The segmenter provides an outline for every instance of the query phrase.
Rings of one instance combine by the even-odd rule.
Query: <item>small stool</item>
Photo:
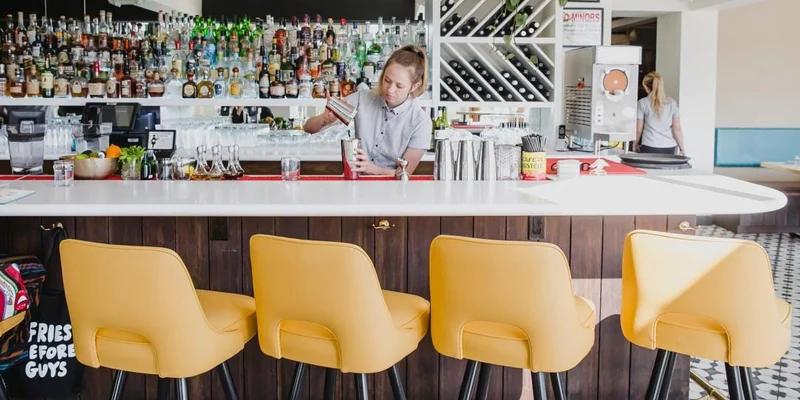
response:
[[[549,373],[554,393],[558,399],[566,399],[566,394],[559,374],[576,366],[593,347],[596,318],[595,307],[591,302],[573,293],[568,261],[561,250],[553,244],[479,239],[442,235],[433,240],[430,253],[431,329],[433,345],[440,354],[453,358],[469,360],[459,398],[465,400],[470,398],[478,367],[480,371],[476,400],[487,399],[491,364],[532,370],[535,400],[546,399],[545,373]]]
[[[791,305],[775,296],[769,257],[763,247],[751,241],[702,237],[638,230],[627,235],[623,252],[621,326],[624,336],[633,344],[649,349],[659,349],[647,393],[646,399],[667,399],[676,353],[725,362],[731,400],[756,399],[750,368],[769,366],[780,360],[790,346]]]
[[[227,400],[238,399],[226,361],[241,351],[256,332],[254,299],[243,295],[195,289],[188,271],[179,256],[171,250],[151,247],[110,245],[69,239],[60,244],[65,295],[73,329],[75,353],[79,362],[92,368],[105,367],[116,370],[111,399],[121,399],[127,372],[159,375],[159,398],[168,398],[169,379],[176,379],[177,400],[186,400],[188,396],[186,379],[218,368]]]
[[[387,370],[395,399],[405,400],[405,392],[395,365],[416,349],[428,329],[430,305],[425,299],[414,295],[382,290],[371,259],[360,247],[350,244],[290,239],[257,234],[249,239],[260,348],[266,355],[279,359],[284,358],[298,362],[289,399],[296,399],[300,389],[300,383],[306,364],[327,368],[324,389],[325,399],[333,399],[337,371],[356,374],[356,386],[360,400],[368,399],[366,374]]]

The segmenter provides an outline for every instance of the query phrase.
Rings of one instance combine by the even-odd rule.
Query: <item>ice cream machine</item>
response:
[[[629,142],[635,140],[638,95],[639,71],[642,55],[641,46],[599,46],[580,48],[565,52],[565,116],[566,134],[571,142],[573,136],[588,140],[593,144],[595,153],[600,151],[600,141],[617,142]]]

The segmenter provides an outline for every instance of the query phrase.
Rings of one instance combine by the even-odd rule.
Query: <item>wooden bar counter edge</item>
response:
[[[595,345],[585,359],[565,376],[570,399],[643,399],[656,353],[627,343],[619,326],[622,246],[626,234],[635,229],[690,233],[698,214],[747,214],[774,211],[786,205],[786,197],[778,191],[731,178],[701,173],[664,172],[635,176],[602,176],[552,182],[298,182],[237,182],[77,181],[70,187],[54,187],[52,181],[16,181],[8,187],[36,191],[33,195],[0,207],[0,251],[13,254],[32,253],[38,249],[39,227],[61,222],[73,238],[108,243],[169,247],[182,256],[197,288],[252,294],[248,237],[261,233],[290,237],[354,243],[365,249],[372,259],[383,288],[429,297],[428,268],[429,245],[436,235],[447,234],[493,239],[546,241],[560,246],[569,259],[576,292],[594,302],[598,311]],[[416,351],[398,365],[409,399],[449,400],[457,397],[466,362],[438,356],[427,336]],[[229,363],[241,399],[286,399],[295,363],[285,360],[277,361],[262,354],[255,339]],[[496,368],[491,377],[489,398],[515,400],[523,398],[524,374],[518,369]],[[108,398],[112,384],[111,370],[86,368],[82,399]],[[217,376],[208,373],[188,380],[191,399],[224,398]],[[155,376],[130,375],[124,398],[155,399],[158,391]],[[678,357],[669,398],[686,400],[689,392],[689,358]],[[302,399],[321,399],[325,370],[312,367],[303,384]],[[391,388],[386,373],[369,377],[369,387],[375,399],[391,399]],[[337,399],[355,398],[353,378],[337,379]],[[388,221],[388,229],[376,229],[382,220]],[[60,280],[56,273],[47,279]]]

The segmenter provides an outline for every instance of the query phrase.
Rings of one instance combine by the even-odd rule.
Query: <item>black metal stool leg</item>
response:
[[[547,393],[546,386],[545,373],[532,371],[533,390],[534,400],[547,400]]]
[[[729,396],[730,400],[743,400],[744,398],[742,394],[742,379],[739,368],[729,365],[727,362],[725,365],[726,368],[727,382],[729,392]]]
[[[459,400],[469,400],[471,396],[476,376],[480,363],[476,361],[472,360],[468,360],[459,396]]]
[[[300,385],[305,371],[305,363],[297,363],[294,374],[293,380],[289,397],[289,400],[297,400],[301,387]]]
[[[325,368],[325,373],[324,400],[334,400],[336,383],[337,378],[338,374],[338,370],[331,368]]]
[[[670,352],[662,349],[658,349],[657,355],[646,394],[645,400],[659,400],[663,387],[665,375],[669,366]]]
[[[220,380],[227,400],[239,400],[230,370],[226,360],[217,367]]]
[[[406,396],[404,387],[400,378],[396,365],[394,365],[388,369],[389,378],[392,389],[394,400],[406,400]]]
[[[0,400],[10,400],[5,383],[1,376],[0,377]]]
[[[758,398],[756,392],[755,385],[753,379],[753,373],[751,368],[747,367],[739,367],[740,374],[742,383],[743,395],[745,400],[757,400]]]
[[[124,391],[124,387],[126,382],[127,377],[127,373],[125,371],[117,370],[114,375],[114,382],[112,390],[110,397],[111,400],[120,400]]]
[[[476,392],[475,400],[488,400],[489,380],[491,375],[492,369],[492,364],[481,363],[480,367],[480,371],[478,379],[477,394]]]
[[[565,388],[563,382],[559,373],[550,373],[551,384],[554,395],[556,398],[556,400],[567,400]]]
[[[177,400],[188,400],[188,393],[187,382],[185,378],[180,378],[175,380],[176,392],[177,396]]]
[[[667,400],[670,390],[672,376],[674,369],[674,365],[677,355],[676,353],[672,352],[667,352],[667,363],[666,370],[664,371],[661,388],[658,398],[660,400]]]
[[[169,394],[171,379],[166,378],[162,378],[158,377],[158,395],[157,400],[169,400]]]
[[[358,396],[358,400],[369,400],[368,387],[367,378],[366,374],[355,374],[356,382],[356,387]]]

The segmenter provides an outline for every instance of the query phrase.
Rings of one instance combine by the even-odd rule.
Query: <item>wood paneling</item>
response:
[[[39,251],[39,225],[61,221],[72,237],[106,243],[157,246],[175,249],[184,261],[196,287],[252,295],[249,237],[259,233],[306,239],[353,243],[363,248],[373,261],[381,284],[385,289],[406,292],[429,298],[429,243],[439,234],[523,241],[528,240],[529,217],[386,217],[393,226],[387,230],[373,229],[381,217],[331,218],[227,218],[227,240],[212,240],[209,232],[210,218],[104,218],[0,218],[0,248],[16,254]],[[619,326],[619,313],[622,247],[626,234],[635,228],[675,231],[684,219],[694,225],[696,219],[687,216],[649,217],[544,217],[543,241],[557,244],[569,259],[576,292],[594,301],[600,322],[597,328],[595,346],[576,368],[564,375],[571,399],[640,399],[644,397],[656,352],[629,345],[622,335]],[[398,366],[410,399],[450,400],[457,397],[466,362],[440,356],[427,336],[407,359]],[[230,363],[241,399],[286,398],[295,364],[288,360],[276,360],[262,354],[255,338]],[[490,384],[490,398],[514,400],[521,398],[523,381],[529,381],[520,369],[494,368]],[[112,384],[112,372],[107,369],[86,369],[83,399],[107,398]],[[188,379],[192,398],[223,398],[218,377],[211,372]],[[124,399],[156,399],[157,379],[152,376],[144,377],[131,374]],[[688,395],[689,358],[681,356],[677,359],[670,399],[685,399]],[[307,370],[300,399],[321,399],[325,372],[322,368],[312,367]],[[373,399],[391,399],[391,393],[386,372],[369,375],[368,382]],[[339,375],[336,400],[355,398],[355,387],[352,374]]]

